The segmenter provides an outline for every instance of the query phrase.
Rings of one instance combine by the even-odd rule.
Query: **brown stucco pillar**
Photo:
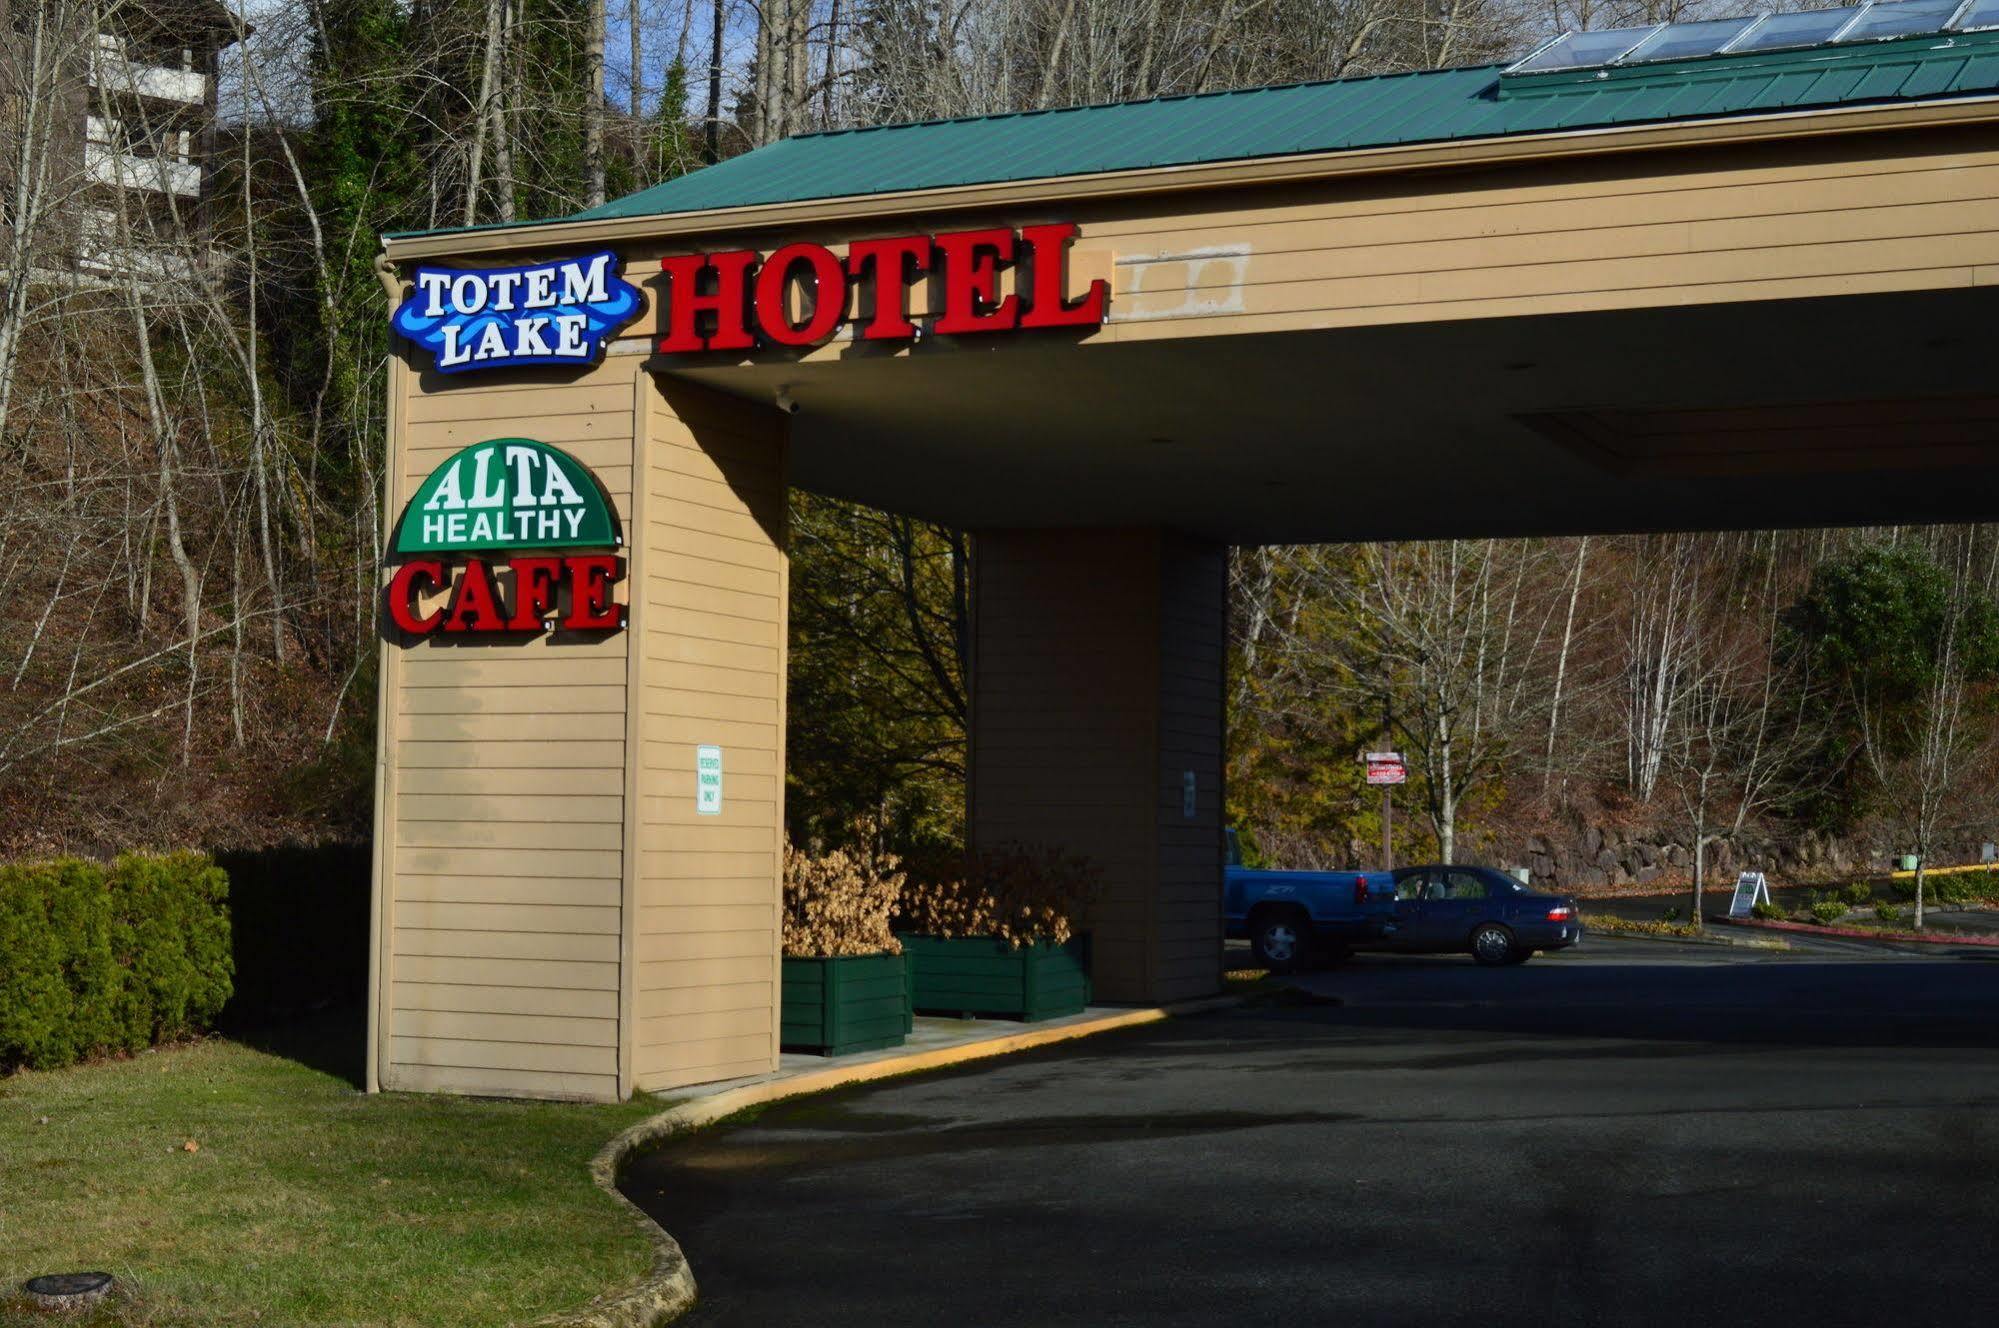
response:
[[[1096,997],[1112,1002],[1161,1002],[1210,993],[1218,987],[1222,864],[1221,807],[1226,550],[1157,529],[1099,531],[986,531],[977,536],[970,761],[969,833],[975,845],[1011,840],[1060,846],[1092,858],[1105,874],[1103,894],[1091,926]]]

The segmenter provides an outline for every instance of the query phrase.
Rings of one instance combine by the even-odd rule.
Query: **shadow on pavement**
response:
[[[1516,968],[1484,969],[1453,957],[1364,956],[1349,966],[1307,974],[1295,981],[1304,992],[1339,1004],[1292,1005],[1276,999],[1246,1010],[1243,1017],[1287,1025],[1321,1023],[1350,1027],[1480,1031],[1533,1035],[1836,1047],[1898,1046],[1991,1047],[1999,1044],[1999,971],[1980,964],[1904,960],[1665,963],[1535,963]]]

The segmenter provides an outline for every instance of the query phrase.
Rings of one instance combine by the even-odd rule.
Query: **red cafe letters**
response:
[[[624,625],[625,607],[612,601],[612,586],[621,573],[620,558],[611,554],[559,556],[515,556],[498,566],[514,573],[510,604],[496,566],[480,558],[467,558],[454,579],[443,559],[421,558],[402,563],[392,578],[387,593],[387,611],[398,630],[415,637],[443,634],[531,634],[553,629],[568,632],[615,631]],[[418,601],[448,586],[450,592],[442,606],[422,615]]]
[[[915,281],[930,280],[938,298],[931,329],[942,336],[1098,326],[1104,321],[1110,284],[1099,278],[1074,300],[1067,297],[1066,249],[1078,230],[1073,222],[853,241],[843,259],[821,244],[789,243],[764,256],[751,250],[670,256],[662,260],[665,329],[656,346],[663,353],[752,350],[762,341],[796,348],[828,340],[846,315],[855,288],[872,290],[872,307],[863,306],[854,328],[857,339],[883,341],[914,339],[919,331],[911,314],[909,292]],[[795,318],[786,297],[794,282],[805,286],[811,293],[804,315]],[[1001,297],[1001,273],[1012,266],[1020,270],[1015,289]]]

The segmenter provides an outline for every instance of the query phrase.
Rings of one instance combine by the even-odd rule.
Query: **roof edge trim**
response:
[[[1321,179],[1677,148],[1924,128],[1999,120],[1999,93],[1912,101],[1821,107],[1793,111],[1454,140],[950,186],[879,194],[856,194],[718,209],[587,220],[560,218],[522,224],[382,237],[387,262],[727,232],[1013,204],[1310,181]]]

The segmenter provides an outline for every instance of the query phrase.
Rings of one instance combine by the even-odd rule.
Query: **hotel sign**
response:
[[[828,340],[852,311],[856,340],[907,342],[920,334],[910,292],[918,282],[928,282],[935,306],[924,312],[930,332],[950,336],[1098,327],[1105,320],[1110,282],[1099,278],[1073,299],[1068,294],[1067,251],[1078,230],[1073,222],[852,241],[842,256],[817,243],[792,243],[766,254],[747,250],[668,256],[661,261],[665,326],[656,348],[666,354],[751,350],[762,344],[804,348]],[[1003,291],[1007,271],[1013,270],[1012,289]]]
[[[587,365],[595,360],[605,340],[637,315],[643,304],[642,292],[620,276],[620,260],[609,250],[580,257],[521,267],[466,269],[419,265],[413,274],[413,293],[394,312],[391,325],[401,335],[431,353],[438,371],[445,373],[535,365]]]
[[[404,635],[423,637],[435,633],[524,634],[615,631],[624,625],[625,607],[612,601],[612,588],[623,572],[623,561],[614,551],[621,543],[612,507],[593,475],[573,457],[547,444],[524,438],[501,438],[474,444],[449,457],[423,481],[403,513],[392,552],[406,558],[390,579],[385,605],[389,621]],[[468,555],[507,553],[503,560]]]

